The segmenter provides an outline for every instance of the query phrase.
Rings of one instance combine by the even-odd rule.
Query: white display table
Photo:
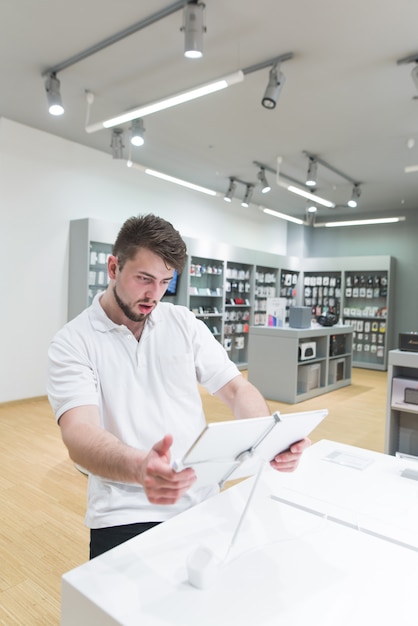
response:
[[[123,625],[166,626],[263,626],[319,624],[323,626],[367,626],[371,624],[413,626],[417,625],[416,584],[418,568],[418,496],[418,463],[323,440],[304,453],[300,467],[292,474],[280,474],[267,468],[258,487],[255,498],[227,564],[220,568],[215,584],[204,590],[196,589],[188,583],[186,561],[193,549],[200,545],[210,547],[221,560],[226,553],[253,481],[248,480],[99,557],[65,574],[62,583],[62,626],[91,626]]]

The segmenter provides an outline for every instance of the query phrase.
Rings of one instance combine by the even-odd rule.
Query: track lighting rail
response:
[[[249,66],[246,68],[242,69],[243,74],[246,75],[251,73],[256,72],[262,69],[280,64],[280,63],[291,59],[294,57],[294,53],[290,52],[289,53],[285,53],[277,57],[274,57],[256,64]]]
[[[403,64],[407,64],[415,62],[418,63],[418,52],[416,53],[415,53],[406,57],[397,60],[397,63],[398,65]]]
[[[316,155],[307,151],[302,152],[309,158],[317,161],[321,165],[354,185],[360,185],[361,183],[355,180],[349,176],[345,174]]]
[[[93,55],[135,33],[147,27],[172,14],[188,4],[188,0],[180,0],[141,20],[135,23],[123,30],[103,40],[81,52],[46,70],[41,75],[46,76],[50,74],[55,74]]]

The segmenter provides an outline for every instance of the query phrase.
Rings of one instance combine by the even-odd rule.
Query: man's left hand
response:
[[[270,463],[273,469],[285,472],[291,472],[295,470],[298,465],[303,452],[306,449],[311,445],[310,439],[306,438],[291,445],[289,449],[275,456],[273,460]]]

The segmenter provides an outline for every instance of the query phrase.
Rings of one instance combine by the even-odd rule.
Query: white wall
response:
[[[0,354],[0,402],[44,395],[46,382],[46,353],[51,336],[66,322],[69,220],[90,217],[121,223],[128,217],[141,213],[151,212],[170,220],[184,236],[229,243],[233,245],[286,255],[287,223],[265,215],[252,206],[246,210],[236,201],[228,205],[220,198],[211,198],[152,178],[117,161],[108,155],[1,118],[0,124],[0,249],[3,256],[3,270],[0,276],[0,327],[1,331]]]

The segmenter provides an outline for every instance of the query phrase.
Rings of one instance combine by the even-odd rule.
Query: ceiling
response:
[[[404,173],[405,166],[418,165],[418,93],[411,76],[414,62],[398,64],[398,60],[418,53],[418,3],[414,0],[316,0],[257,0],[205,0],[204,57],[198,61],[183,58],[182,8],[178,8],[162,19],[58,72],[65,114],[58,118],[48,115],[43,73],[173,4],[171,0],[12,0],[0,1],[1,44],[0,65],[0,116],[111,154],[111,130],[86,133],[86,90],[95,94],[88,122],[99,121],[138,106],[290,52],[295,56],[280,65],[287,79],[275,109],[269,110],[260,105],[268,79],[269,67],[245,75],[244,81],[219,92],[144,118],[146,143],[132,152],[133,161],[219,192],[221,200],[231,176],[249,183],[256,183],[258,170],[253,161],[262,162],[275,173],[278,155],[282,157],[281,172],[304,183],[309,162],[303,151],[311,152],[346,176],[342,177],[319,163],[317,194],[335,202],[336,208],[319,207],[315,224],[334,219],[358,219],[363,217],[406,216],[418,210],[418,172]],[[304,220],[307,201],[276,185],[276,175],[267,171],[273,190],[264,196],[256,186],[252,200],[255,211],[262,205]],[[346,207],[352,191],[351,180],[361,183],[362,195],[357,209]],[[238,184],[236,197],[242,199],[246,186]],[[127,145],[130,124],[125,124]]]

